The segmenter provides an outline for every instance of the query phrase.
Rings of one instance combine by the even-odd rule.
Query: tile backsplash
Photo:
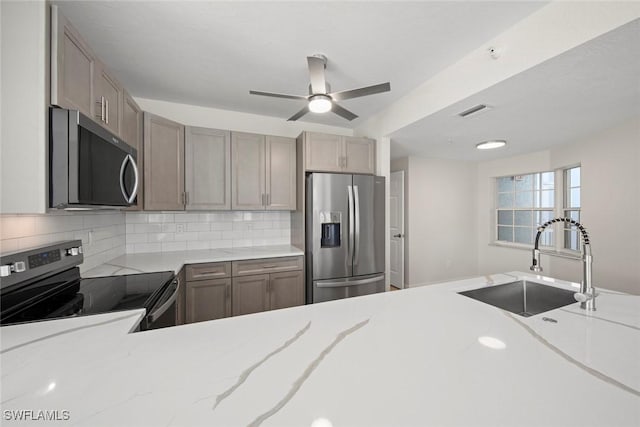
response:
[[[291,238],[291,212],[209,212],[192,212],[126,212],[126,253],[161,252],[185,250],[290,244]]]
[[[33,215],[29,214],[11,215],[0,215],[0,253],[5,253],[32,248],[63,240],[81,239],[83,243],[84,255],[84,263],[80,266],[81,271],[85,271],[125,253],[126,236],[125,213],[114,211],[70,212],[58,211],[47,214]]]

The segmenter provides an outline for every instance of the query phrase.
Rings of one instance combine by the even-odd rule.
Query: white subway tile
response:
[[[173,242],[175,239],[175,234],[173,233],[149,233],[148,236],[148,242],[152,243],[153,242]]]
[[[182,222],[192,223],[199,222],[199,215],[201,214],[184,214],[180,216],[179,221]]]
[[[192,223],[187,223],[187,231],[190,232],[200,232],[209,231],[211,226],[207,223],[200,223],[190,222]]]
[[[211,231],[228,231],[233,229],[233,222],[214,222],[210,224],[210,227]]]
[[[148,234],[146,233],[128,233],[126,236],[126,240],[127,244],[142,243],[147,243],[148,241]]]
[[[175,241],[196,241],[198,238],[198,232],[183,232],[179,233],[175,233]]]
[[[229,248],[233,247],[233,240],[228,239],[230,240],[218,240],[209,242],[210,248],[212,249]]]
[[[141,243],[137,244],[134,244],[134,253],[151,252],[161,252],[161,243]]]
[[[176,224],[174,223],[165,223],[163,224],[162,225],[162,232],[169,233],[167,232],[175,233],[176,231]]]
[[[174,214],[162,213],[152,213],[154,214],[149,214],[148,218],[148,222],[151,223],[170,223],[174,222]]]
[[[207,241],[188,241],[186,242],[187,246],[187,250],[206,250],[210,248],[210,243]]]
[[[136,233],[148,233],[161,232],[162,228],[162,225],[158,223],[149,223],[147,224],[136,224],[134,229]]]
[[[202,232],[198,233],[198,240],[203,241],[210,241],[217,240],[222,238],[222,233],[220,232],[214,232],[208,231],[210,232]]]
[[[128,224],[143,223],[147,223],[148,221],[148,214],[140,212],[128,212],[125,214],[126,218],[126,223]]]
[[[35,234],[35,227],[36,217],[32,216],[14,215],[9,216],[4,216],[0,217],[0,238],[1,240],[14,238],[27,237]]]
[[[164,242],[160,245],[162,245],[162,251],[164,252],[177,251],[183,251],[187,249],[187,242],[182,241],[184,242]]]

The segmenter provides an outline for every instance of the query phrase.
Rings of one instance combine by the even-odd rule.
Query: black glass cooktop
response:
[[[2,325],[79,315],[104,313],[108,312],[152,307],[163,292],[164,288],[170,284],[174,276],[173,272],[162,272],[80,279],[78,268],[73,268],[49,278],[37,281],[14,291],[2,295]]]

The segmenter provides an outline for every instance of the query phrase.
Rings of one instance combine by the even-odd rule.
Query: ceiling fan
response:
[[[309,95],[305,96],[274,93],[249,90],[249,94],[280,98],[306,100],[307,105],[287,120],[294,122],[309,112],[320,113],[324,113],[330,111],[350,121],[358,117],[357,115],[337,104],[336,101],[351,99],[390,91],[390,84],[389,82],[361,88],[329,93],[330,87],[325,78],[325,72],[327,61],[326,56],[319,54],[307,57],[310,79]]]

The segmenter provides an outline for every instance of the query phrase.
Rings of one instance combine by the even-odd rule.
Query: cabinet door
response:
[[[121,135],[121,109],[123,94],[122,86],[109,73],[105,66],[100,62],[96,60],[96,74],[94,94],[96,100],[95,109],[95,114],[99,123],[116,135]]]
[[[51,100],[51,104],[66,108],[79,110],[89,117],[94,118],[94,95],[93,91],[95,66],[96,59],[94,54],[65,17],[59,12],[58,7],[54,5],[51,11]]]
[[[350,173],[371,174],[375,174],[375,141],[367,138],[349,137],[344,137],[344,143],[346,161],[344,165],[344,171]]]
[[[192,282],[187,282],[186,291],[186,323],[190,323],[216,319],[227,317],[231,316],[231,278],[221,279],[207,280]]]
[[[231,144],[229,131],[192,127],[186,127],[185,132],[185,176],[186,210],[231,210]]]
[[[274,273],[270,274],[269,294],[270,308],[271,310],[303,305],[305,300],[304,289],[304,280],[303,273],[300,269],[299,271],[280,273]]]
[[[269,277],[269,274],[260,275],[232,278],[232,312],[234,316],[259,312],[268,310],[269,306],[268,291]]]
[[[237,210],[264,210],[266,196],[265,191],[265,136],[261,135],[234,132],[231,134],[232,146],[232,209]]]
[[[149,113],[144,113],[144,189],[145,193],[144,202],[144,210],[184,210],[184,205],[184,126],[177,123]]]
[[[344,159],[342,136],[307,132],[305,135],[305,169],[312,171],[341,172],[343,167]]]
[[[143,207],[143,186],[144,176],[143,145],[142,136],[143,118],[142,111],[130,95],[125,91],[123,95],[122,116],[122,120],[121,135],[123,140],[136,149],[136,162],[138,167],[140,183],[138,187],[137,200],[136,204],[126,210],[141,210]]]
[[[295,139],[290,138],[266,136],[266,210],[296,210],[296,144]]]

